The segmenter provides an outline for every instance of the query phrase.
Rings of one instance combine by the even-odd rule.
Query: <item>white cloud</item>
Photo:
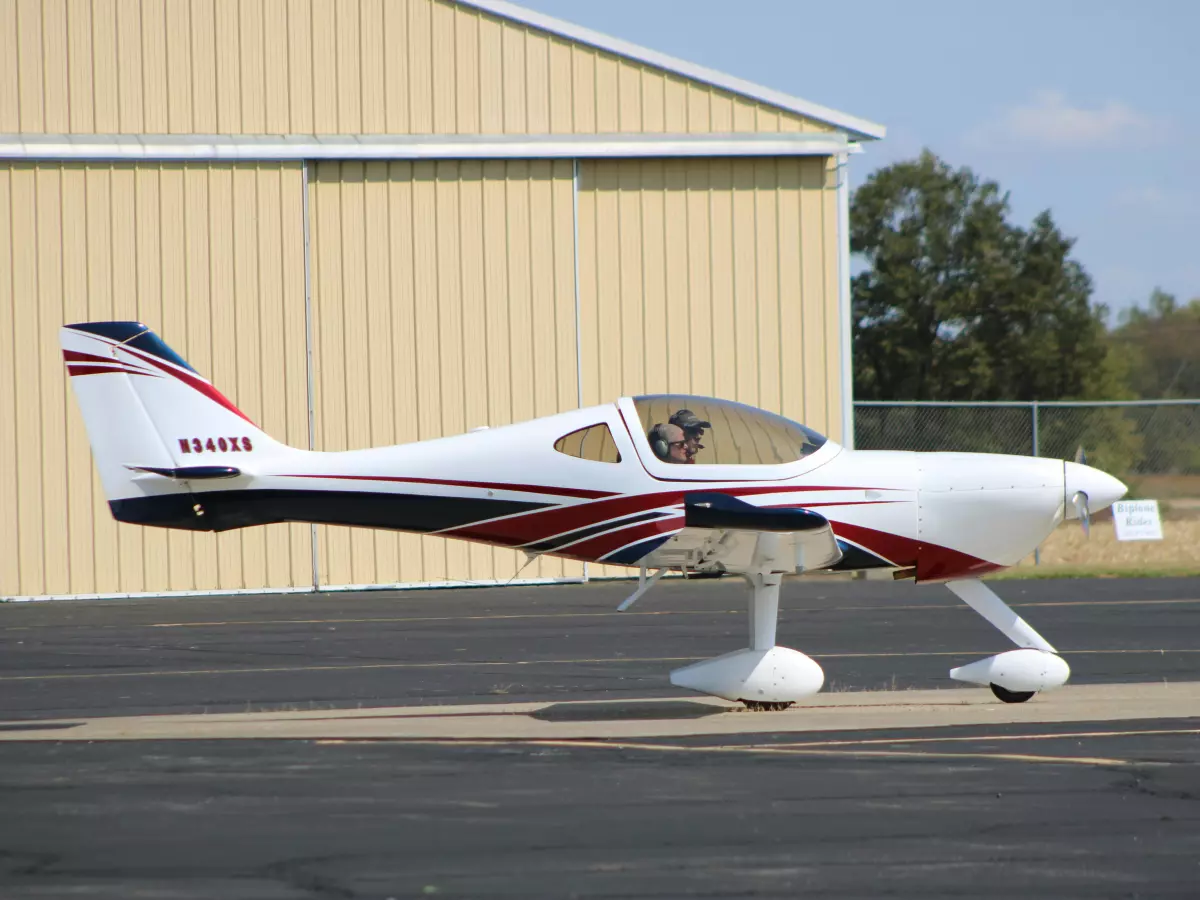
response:
[[[1163,132],[1163,124],[1119,101],[1110,101],[1099,108],[1089,109],[1071,105],[1063,92],[1044,89],[1036,93],[1030,102],[1008,108],[995,120],[981,124],[970,131],[966,139],[971,146],[979,147],[1023,149],[1092,149],[1114,146],[1118,142],[1127,143],[1131,139],[1144,144]]]
[[[1191,205],[1186,194],[1176,191],[1169,191],[1156,186],[1131,187],[1120,190],[1114,195],[1114,201],[1118,206],[1139,212],[1160,213],[1169,213],[1189,209]]]

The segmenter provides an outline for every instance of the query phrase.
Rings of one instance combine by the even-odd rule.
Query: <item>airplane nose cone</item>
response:
[[[1071,499],[1078,491],[1087,494],[1089,512],[1094,513],[1108,507],[1127,493],[1127,488],[1122,482],[1110,475],[1093,467],[1066,461],[1064,467],[1066,510],[1068,518],[1075,518],[1072,507]]]

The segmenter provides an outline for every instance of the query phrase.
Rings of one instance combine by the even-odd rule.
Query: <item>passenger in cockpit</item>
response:
[[[658,458],[665,462],[673,464],[686,464],[690,462],[687,451],[687,442],[683,428],[676,425],[659,423],[652,427],[647,436],[653,451]]]
[[[705,428],[711,428],[711,423],[701,419],[691,409],[679,409],[669,418],[669,424],[679,427],[684,433],[688,464],[696,464],[696,454],[706,446],[701,443]]]

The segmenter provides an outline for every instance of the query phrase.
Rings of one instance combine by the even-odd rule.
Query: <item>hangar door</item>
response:
[[[291,587],[311,584],[311,539],[308,525],[275,525],[220,535],[173,531],[116,523],[109,514],[59,350],[58,329],[63,323],[110,319],[144,320],[272,435],[300,447],[307,443],[303,271],[302,169],[299,163],[221,164],[0,163],[0,374],[0,595],[11,596]]]
[[[317,162],[309,181],[316,449],[352,449],[430,439],[480,426],[497,426],[578,407],[574,282],[572,161],[496,161],[424,161]],[[354,585],[510,578],[525,561],[524,554],[457,541],[322,525],[318,529],[320,578],[325,585]],[[523,569],[522,578],[579,576],[578,564],[543,558]]]

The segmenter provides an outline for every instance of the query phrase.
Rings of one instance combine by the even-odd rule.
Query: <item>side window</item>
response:
[[[602,423],[574,431],[558,439],[553,446],[555,450],[570,456],[592,461],[611,463],[620,463],[621,459],[610,430],[607,424]]]

